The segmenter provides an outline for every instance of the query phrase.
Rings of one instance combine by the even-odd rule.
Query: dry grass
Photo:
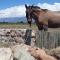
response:
[[[19,29],[26,29],[30,28],[28,24],[0,24],[0,28],[6,28],[4,29],[8,28]],[[33,29],[37,29],[37,26],[34,24],[32,24],[31,28]]]
[[[8,29],[26,29],[30,28],[28,24],[0,24],[0,28],[2,28],[5,29],[3,28]],[[49,28],[48,31],[53,31],[51,32],[56,31],[60,31],[60,28]],[[31,29],[34,30],[38,30],[37,26],[35,25],[37,24],[32,24]]]

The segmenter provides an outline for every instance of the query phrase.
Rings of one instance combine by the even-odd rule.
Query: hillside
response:
[[[20,22],[21,21],[26,22],[26,18],[24,17],[10,17],[12,18],[8,17],[10,18],[0,18],[0,22]]]

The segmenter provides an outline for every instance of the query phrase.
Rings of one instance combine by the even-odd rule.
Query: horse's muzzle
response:
[[[31,23],[33,22],[29,21],[28,22],[28,23],[31,28]]]

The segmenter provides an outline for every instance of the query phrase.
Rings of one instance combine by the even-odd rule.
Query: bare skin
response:
[[[39,48],[32,48],[30,47],[28,51],[30,52],[30,54],[38,60],[57,60],[55,58],[46,54],[45,51]]]

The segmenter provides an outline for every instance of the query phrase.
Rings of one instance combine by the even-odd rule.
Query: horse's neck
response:
[[[39,14],[38,12],[32,12],[32,17],[35,21],[38,20]]]
[[[34,12],[32,13],[32,17],[35,21],[35,22],[39,29],[39,14]]]

